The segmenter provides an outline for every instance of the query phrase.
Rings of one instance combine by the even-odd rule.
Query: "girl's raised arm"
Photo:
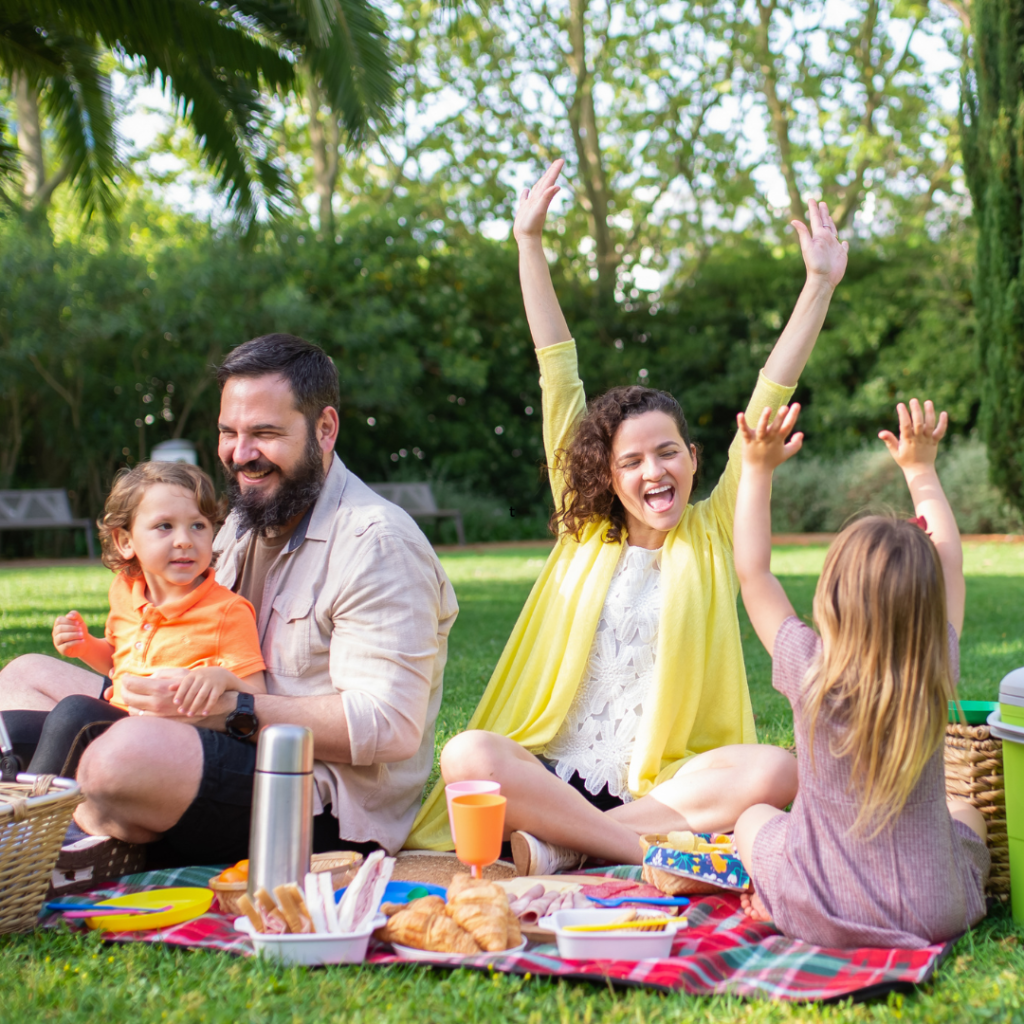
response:
[[[948,415],[943,411],[937,418],[933,403],[928,399],[923,408],[915,397],[907,406],[900,402],[897,407],[900,432],[899,440],[889,431],[880,431],[879,436],[903,472],[918,516],[925,520],[925,527],[938,551],[944,574],[948,619],[959,637],[962,631],[965,603],[965,582],[963,572],[963,554],[958,525],[935,470],[935,460],[939,444],[948,427]]]
[[[513,233],[519,247],[521,284],[527,317],[535,347],[539,349],[572,339],[555,293],[543,247],[542,236],[547,212],[552,200],[559,190],[555,182],[564,164],[564,160],[558,159],[552,163],[534,187],[523,191],[513,226]]]
[[[845,273],[849,244],[838,240],[837,229],[824,202],[810,202],[808,210],[810,228],[795,219],[792,223],[798,235],[807,274],[806,281],[793,312],[764,367],[764,375],[776,383],[788,387],[796,384],[814,347],[827,312],[833,292]]]
[[[773,653],[774,640],[782,623],[795,612],[780,582],[771,572],[771,523],[770,504],[772,477],[775,468],[798,452],[804,436],[798,432],[786,441],[796,423],[800,405],[779,407],[777,416],[771,422],[771,410],[765,408],[754,430],[750,428],[743,413],[738,414],[737,421],[743,446],[742,469],[736,500],[734,527],[734,561],[745,607],[755,630],[769,654]]]

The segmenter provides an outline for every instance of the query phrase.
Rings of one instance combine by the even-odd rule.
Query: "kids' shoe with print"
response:
[[[543,841],[524,831],[514,831],[510,838],[514,863],[518,876],[539,875],[548,875],[579,868],[586,859],[585,855],[571,849]]]
[[[73,821],[67,833],[52,874],[47,898],[72,894],[92,889],[106,881],[143,870],[145,862],[145,846],[138,844],[130,844],[110,836],[92,836],[85,833]]]

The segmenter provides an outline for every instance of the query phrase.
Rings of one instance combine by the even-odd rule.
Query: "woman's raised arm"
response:
[[[555,182],[564,164],[564,159],[554,161],[533,188],[523,190],[513,226],[513,233],[519,248],[519,261],[521,285],[527,317],[535,347],[539,349],[572,339],[555,293],[543,247],[542,235],[548,209],[552,200],[559,190]]]
[[[808,209],[810,228],[795,219],[792,224],[797,232],[807,273],[806,281],[793,312],[764,367],[764,375],[776,383],[789,387],[796,384],[814,347],[825,318],[833,292],[845,273],[849,244],[838,240],[837,229],[824,202],[811,202]]]

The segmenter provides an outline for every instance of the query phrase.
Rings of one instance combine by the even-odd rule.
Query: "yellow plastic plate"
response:
[[[88,928],[109,932],[120,932],[155,929],[179,924],[200,916],[209,910],[214,896],[212,890],[196,887],[176,887],[133,893],[98,902],[97,906],[160,907],[169,905],[171,909],[159,913],[114,915],[86,918]]]

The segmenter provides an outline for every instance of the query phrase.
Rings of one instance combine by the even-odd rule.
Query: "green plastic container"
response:
[[[961,701],[960,705],[967,723],[971,725],[983,725],[987,723],[990,714],[999,707],[998,702],[990,701]],[[959,723],[960,719],[954,702],[950,701],[948,707],[948,723]]]
[[[992,712],[988,720],[992,734],[1003,741],[1003,761],[1010,868],[1011,908],[1014,921],[1024,925],[1024,667],[1009,673],[1000,684],[998,709]]]

